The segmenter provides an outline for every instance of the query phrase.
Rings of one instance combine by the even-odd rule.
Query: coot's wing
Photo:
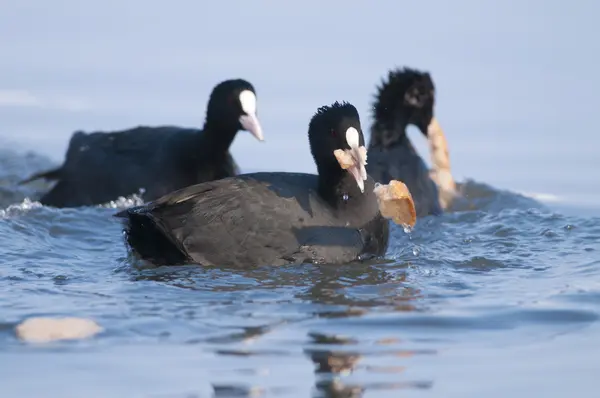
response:
[[[360,233],[355,229],[337,226],[335,221],[312,191],[307,186],[316,184],[316,176],[287,173],[269,173],[267,178],[252,178],[258,174],[267,175],[267,173],[257,173],[204,183],[179,190],[154,202],[147,207],[146,215],[166,237],[195,262],[206,265],[252,266],[259,265],[275,265],[327,258],[354,258],[361,248]]]
[[[78,151],[73,149],[83,146],[81,143],[86,141],[88,134],[77,130],[71,137],[69,142],[65,159],[62,165],[56,168],[39,172],[34,174],[27,178],[19,182],[19,185],[24,184],[43,178],[49,181],[54,180],[61,180],[64,176],[65,165],[69,164],[69,158],[73,164],[73,158],[77,156]]]
[[[115,156],[128,157],[136,160],[152,158],[159,152],[161,148],[173,135],[190,131],[196,132],[197,130],[166,126],[154,127],[141,126],[129,129],[111,132],[94,132],[90,133],[76,132],[71,138],[65,161],[65,168],[73,168],[73,172],[84,164],[88,169],[90,166],[101,167],[106,165],[105,161]],[[75,173],[82,173],[81,169]]]
[[[282,198],[264,184],[251,179],[233,178],[227,179],[209,182],[185,188],[154,202],[149,216],[164,234],[175,242],[180,242],[188,256],[198,263],[209,265],[221,265],[246,266],[260,264],[277,264],[283,258],[289,256],[298,251],[300,244],[292,229],[300,224],[299,215],[304,213],[296,200]]]
[[[141,188],[152,184],[153,180],[160,179],[156,172],[166,173],[171,160],[166,147],[170,139],[180,132],[190,130],[173,127],[142,127],[113,132],[95,132],[91,133],[77,132],[72,136],[61,171],[58,184],[41,199],[42,203],[57,207],[92,205],[102,203],[135,193]],[[156,166],[162,161],[162,168]]]

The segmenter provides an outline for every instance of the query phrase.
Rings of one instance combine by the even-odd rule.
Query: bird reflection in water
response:
[[[295,355],[298,344],[314,365],[315,381],[313,387],[313,397],[362,397],[366,390],[427,389],[432,386],[430,381],[404,381],[404,370],[412,356],[433,353],[407,349],[407,342],[394,337],[365,342],[361,337],[347,338],[332,334],[331,329],[347,328],[346,322],[369,325],[368,317],[376,317],[381,313],[408,313],[422,310],[421,291],[409,283],[407,276],[409,269],[407,263],[379,261],[339,266],[305,264],[301,266],[263,267],[248,270],[187,266],[125,271],[137,282],[157,282],[181,289],[181,294],[189,293],[195,306],[205,306],[202,325],[208,325],[215,319],[220,319],[218,323],[210,327],[213,336],[195,336],[187,342],[206,345],[207,349],[222,358],[246,358],[248,373],[235,383],[213,384],[214,396],[262,396],[272,394],[282,380],[266,380],[261,376],[254,381],[253,372],[261,369],[272,370],[284,359]],[[294,324],[305,325],[307,321],[317,333],[310,333],[308,344],[305,339],[283,341],[270,337],[274,331],[297,330]],[[321,326],[328,328],[327,332],[318,331]],[[393,330],[400,334],[402,330],[394,326]],[[281,300],[273,300],[282,295]],[[244,311],[239,310],[243,303]]]
[[[313,394],[313,398],[357,398],[362,397],[366,390],[390,390],[407,388],[426,389],[431,388],[432,383],[428,381],[400,382],[396,381],[370,382],[362,383],[358,381],[343,380],[350,378],[356,372],[363,371],[371,373],[369,379],[373,378],[373,373],[388,374],[399,374],[405,371],[406,366],[376,366],[361,364],[362,360],[368,357],[387,355],[406,358],[421,354],[431,354],[432,352],[423,352],[407,350],[379,351],[368,353],[358,348],[360,342],[352,338],[312,333],[309,336],[312,341],[311,348],[306,348],[304,352],[314,364],[314,370],[316,379]],[[377,340],[376,345],[396,345],[402,342],[398,339],[392,338]],[[319,348],[319,346],[327,347],[338,346],[355,346],[350,349],[340,347],[336,350],[327,348]]]

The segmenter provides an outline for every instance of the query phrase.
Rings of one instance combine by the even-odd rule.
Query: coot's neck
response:
[[[237,122],[229,122],[216,120],[212,118],[207,118],[204,125],[203,130],[199,138],[202,149],[206,156],[222,156],[228,152],[239,129]]]
[[[319,170],[319,175],[318,192],[321,198],[327,202],[333,208],[338,209],[343,206],[348,208],[348,205],[358,204],[365,200],[365,196],[368,192],[362,193],[359,189],[355,179],[351,174],[335,165],[335,171],[333,167],[327,170]]]
[[[416,151],[406,133],[409,118],[408,115],[397,115],[395,117],[383,120],[376,119],[371,128],[369,147],[369,149],[374,148],[385,150],[391,150],[398,147],[405,147],[413,151]]]

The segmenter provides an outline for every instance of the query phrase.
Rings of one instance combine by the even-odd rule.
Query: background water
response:
[[[415,396],[457,397],[596,396],[600,348],[599,185],[594,111],[599,105],[597,2],[581,0],[573,4],[550,0],[379,2],[375,3],[231,1],[213,2],[172,1],[167,3],[57,0],[49,4],[25,0],[3,4],[0,19],[0,247],[0,382],[2,397],[189,397],[193,396],[380,397]],[[370,101],[380,77],[397,64],[430,70],[437,86],[437,115],[448,137],[454,174],[466,184],[474,208],[421,220],[410,234],[395,228],[386,262],[361,266],[261,268],[247,271],[190,267],[141,269],[131,266],[112,207],[128,205],[126,200],[98,208],[59,210],[38,206],[34,197],[45,185],[15,187],[16,180],[61,161],[72,131],[131,127],[138,124],[201,125],[208,93],[219,80],[240,76],[249,80],[258,88],[259,112],[267,139],[262,145],[247,134],[239,134],[232,150],[243,170],[314,171],[306,139],[307,122],[317,106],[344,99],[358,106],[364,127],[370,126]],[[35,315],[71,315],[94,318],[107,330],[92,340],[39,347],[19,343],[13,335],[14,324]],[[426,142],[413,128],[409,134],[424,155]]]

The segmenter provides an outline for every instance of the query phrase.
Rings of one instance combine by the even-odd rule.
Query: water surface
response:
[[[246,396],[317,397],[387,397],[410,396],[461,397],[594,397],[598,388],[600,292],[600,220],[597,136],[593,126],[599,83],[595,48],[597,3],[544,1],[490,3],[477,1],[384,2],[358,5],[340,1],[288,3],[256,2],[171,2],[158,5],[140,1],[88,3],[60,0],[48,8],[31,1],[6,3],[2,11],[0,79],[0,296],[0,375],[2,397],[242,397]],[[453,169],[469,197],[469,203],[444,216],[421,219],[410,234],[395,226],[385,262],[338,267],[308,265],[248,270],[190,267],[137,268],[128,256],[114,211],[133,202],[120,199],[103,207],[59,210],[41,206],[34,200],[49,184],[15,185],[18,180],[61,161],[70,136],[75,129],[124,128],[139,124],[201,125],[208,92],[217,81],[234,76],[247,78],[258,88],[259,112],[267,139],[264,145],[241,133],[232,149],[243,170],[314,171],[306,139],[307,121],[318,106],[345,98],[358,106],[365,131],[370,124],[370,103],[378,80],[394,64],[431,70],[437,89],[437,115],[449,139]],[[93,318],[106,329],[92,340],[37,346],[23,344],[14,337],[13,327],[25,317],[67,315]],[[416,146],[425,154],[425,140],[411,128]]]
[[[465,185],[473,209],[422,219],[412,232],[395,226],[386,260],[364,265],[261,267],[252,270],[188,267],[139,268],[128,255],[113,207],[131,205],[132,201],[113,202],[105,207],[57,210],[29,201],[3,209],[0,222],[2,302],[3,389],[10,396],[143,396],[147,397],[250,396],[261,391],[268,396],[397,396],[427,392],[435,396],[524,395],[530,390],[548,396],[563,396],[572,390],[589,391],[595,384],[600,289],[597,253],[600,241],[600,218],[565,216],[532,199],[507,192],[499,192],[471,181]],[[23,318],[41,315],[74,315],[96,319],[106,330],[91,341],[52,344],[43,348],[21,344],[11,330]]]

